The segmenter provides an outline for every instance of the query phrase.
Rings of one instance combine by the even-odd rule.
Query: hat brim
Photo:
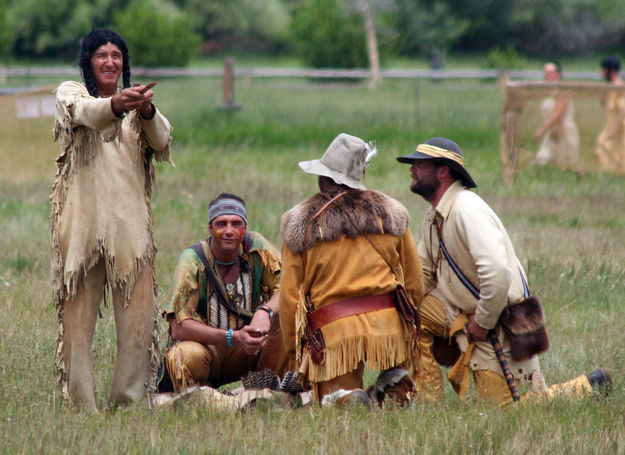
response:
[[[473,188],[477,188],[477,185],[466,169],[458,163],[449,159],[431,156],[418,151],[413,152],[413,153],[396,158],[399,163],[412,164],[416,160],[433,160],[440,163],[443,163],[458,172],[461,176],[461,181],[466,187]]]
[[[321,162],[322,161],[318,159],[316,160],[298,162],[299,167],[305,172],[310,174],[328,177],[338,184],[343,184],[355,189],[366,189],[366,187],[359,181],[350,178],[329,168]]]

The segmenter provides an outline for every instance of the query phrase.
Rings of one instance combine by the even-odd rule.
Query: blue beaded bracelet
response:
[[[228,329],[226,333],[227,345],[228,347],[232,347],[233,345],[233,329]]]

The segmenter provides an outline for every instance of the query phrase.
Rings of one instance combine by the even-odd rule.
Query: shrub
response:
[[[330,67],[341,68],[364,67],[368,66],[368,60],[365,31],[362,17],[356,9],[352,8],[343,0],[304,0],[291,25],[294,49],[298,56],[303,59],[306,64],[316,68]]]
[[[488,68],[497,69],[517,69],[522,68],[527,64],[527,59],[523,56],[519,54],[513,46],[509,44],[506,48],[497,47],[491,50],[487,55],[486,64]]]
[[[199,51],[201,42],[200,36],[192,31],[187,17],[174,6],[161,1],[149,0],[132,0],[124,10],[117,12],[114,16],[115,28],[124,38],[128,45],[133,64],[152,67],[159,66],[186,66],[190,60]]]
[[[6,0],[0,0],[0,57],[4,57],[8,54],[9,46],[10,42],[12,38],[12,31],[7,20],[6,7]]]

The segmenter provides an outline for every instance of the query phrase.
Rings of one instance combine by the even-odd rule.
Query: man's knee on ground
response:
[[[166,351],[165,355],[167,366],[175,391],[180,392],[188,386],[207,383],[210,373],[210,367],[213,357],[211,351],[201,344],[193,341],[177,341]]]

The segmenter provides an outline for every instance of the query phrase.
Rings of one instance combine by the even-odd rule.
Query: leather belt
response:
[[[369,295],[355,297],[335,302],[318,309],[308,314],[309,326],[314,331],[335,320],[354,315],[390,308],[395,308],[394,298],[392,293],[369,296]]]

